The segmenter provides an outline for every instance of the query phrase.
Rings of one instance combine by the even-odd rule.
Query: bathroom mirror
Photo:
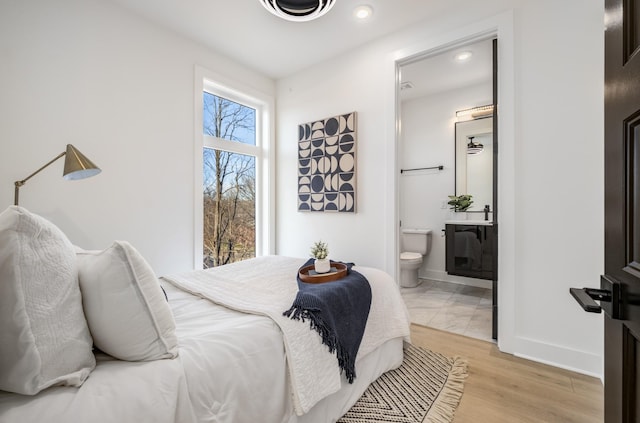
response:
[[[455,188],[456,195],[468,194],[472,196],[473,203],[467,211],[481,212],[487,204],[493,209],[493,117],[485,117],[478,119],[456,122],[455,127],[455,167],[456,171]]]

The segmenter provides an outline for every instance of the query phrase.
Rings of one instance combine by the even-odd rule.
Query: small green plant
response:
[[[465,194],[460,196],[450,195],[448,196],[450,200],[448,203],[451,206],[450,209],[455,212],[463,212],[467,210],[471,206],[473,202],[472,195]]]
[[[321,241],[316,241],[313,245],[311,249],[311,254],[315,259],[319,259],[321,260],[327,258],[329,252],[327,244]]]

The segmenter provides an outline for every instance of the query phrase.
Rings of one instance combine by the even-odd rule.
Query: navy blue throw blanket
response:
[[[319,284],[306,283],[297,278],[299,290],[291,308],[283,313],[284,316],[303,321],[309,319],[311,328],[319,333],[322,339],[322,343],[328,346],[330,353],[336,352],[340,369],[344,372],[347,379],[351,384],[356,376],[355,367],[355,360],[364,332],[371,304],[371,289],[367,280],[363,275],[352,269],[353,263],[344,263],[347,267],[347,275],[338,280]],[[302,266],[312,265],[314,259],[312,258]]]

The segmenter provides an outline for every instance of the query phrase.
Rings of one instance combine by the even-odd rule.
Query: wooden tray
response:
[[[347,274],[347,265],[340,263],[331,263],[332,271],[326,273],[320,274],[310,274],[310,271],[314,271],[314,266],[313,264],[303,267],[299,272],[299,277],[303,282],[310,283],[322,283],[334,281],[339,279],[343,277]]]

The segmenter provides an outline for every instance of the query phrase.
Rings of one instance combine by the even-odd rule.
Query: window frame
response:
[[[203,220],[204,216],[203,187],[204,182],[203,155],[204,148],[212,148],[242,154],[255,156],[256,190],[256,257],[275,253],[275,201],[274,188],[275,182],[274,127],[274,97],[196,65],[195,70],[194,99],[195,115],[194,152],[194,269],[203,269]],[[204,120],[203,110],[204,106],[203,94],[205,91],[255,109],[256,113],[256,146],[206,135],[203,130]]]

